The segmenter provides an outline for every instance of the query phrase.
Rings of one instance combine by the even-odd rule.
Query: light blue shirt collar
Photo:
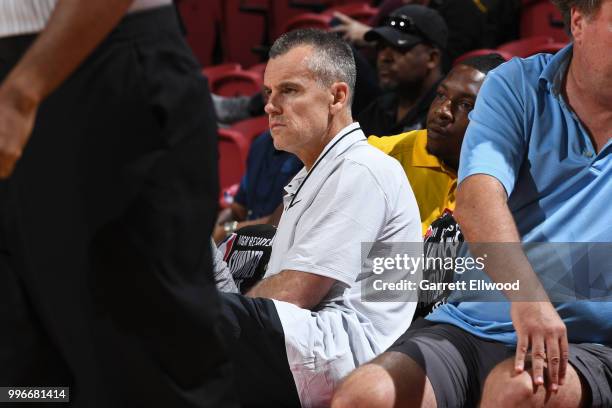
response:
[[[562,90],[562,85],[570,63],[573,53],[573,43],[570,43],[564,48],[557,52],[550,60],[542,72],[539,78],[540,82],[547,84],[547,89],[557,97],[558,97]]]

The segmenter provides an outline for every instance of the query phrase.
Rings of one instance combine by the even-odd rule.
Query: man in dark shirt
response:
[[[368,22],[373,27],[377,27],[383,23],[384,18],[394,10],[406,4],[419,4],[436,10],[446,22],[449,32],[446,54],[450,62],[464,53],[478,48],[482,48],[486,39],[484,35],[489,10],[486,4],[501,1],[505,2],[509,0],[489,0],[485,1],[479,0],[385,0],[379,8],[379,13]]]
[[[247,169],[241,180],[239,188],[230,207],[220,213],[213,235],[215,242],[219,242],[236,230],[247,226],[261,224],[278,224],[282,210],[281,203],[285,192],[284,188],[287,184],[304,165],[294,154],[278,150],[274,146],[269,129],[256,138],[250,147],[247,162]]]
[[[448,31],[446,24],[442,18],[435,10],[417,5],[409,5],[396,9],[383,24],[365,34],[366,41],[377,41],[377,63],[379,83],[382,89],[388,92],[376,99],[357,116],[365,134],[378,136],[391,135],[424,128],[428,109],[435,95],[435,89],[442,76],[442,55],[447,43]]]

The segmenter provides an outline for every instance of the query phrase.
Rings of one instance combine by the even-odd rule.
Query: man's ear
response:
[[[330,107],[331,113],[335,114],[345,108],[348,103],[350,90],[348,84],[344,82],[334,82],[331,87],[331,91],[333,98]]]
[[[429,58],[427,63],[427,67],[431,70],[432,70],[440,66],[441,66],[442,61],[441,63],[442,54],[441,52],[438,48],[431,46],[428,54]]]
[[[572,7],[570,11],[570,29],[573,37],[575,41],[581,41],[585,22],[587,17],[576,7]]]

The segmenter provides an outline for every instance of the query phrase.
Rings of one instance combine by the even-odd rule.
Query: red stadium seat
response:
[[[229,71],[218,76],[213,80],[209,79],[211,92],[223,96],[229,96],[252,95],[261,91],[263,81],[260,75],[254,72],[243,70],[239,70],[235,71]]]
[[[367,3],[369,4],[382,3],[382,1],[375,2],[375,1],[354,0],[332,0],[330,3],[334,6],[341,5],[357,3]]]
[[[284,26],[282,32],[288,32],[296,29],[305,28],[316,28],[324,30],[330,29],[329,24],[332,18],[330,15],[322,14],[308,13],[304,13],[291,18],[290,18]]]
[[[248,144],[244,136],[240,133],[234,130],[223,128],[218,130],[219,170],[219,180],[221,189],[225,189],[234,184],[239,183],[246,169],[246,160],[248,153]]]
[[[287,22],[294,17],[304,13],[304,8],[297,8],[292,6],[290,0],[270,0],[271,4],[270,6],[271,12],[269,20],[272,29],[271,32],[271,42],[280,36],[284,31]]]
[[[494,49],[476,49],[478,50],[473,50],[466,53],[456,58],[454,62],[453,61],[453,66],[457,65],[463,61],[469,58],[478,56],[487,55],[492,53],[496,53],[503,57],[508,62],[513,56],[512,54],[502,51]]]
[[[521,38],[525,38],[537,36],[547,36],[552,38],[557,42],[568,42],[569,38],[563,28],[563,23],[561,15],[558,9],[548,0],[523,0],[520,24],[520,34]]]
[[[261,45],[269,40],[267,32],[267,21],[266,16],[270,13],[269,4],[269,0],[223,0],[223,9],[222,44],[225,61],[235,61],[245,66],[252,65],[260,61],[260,57],[252,51],[253,48]]]
[[[567,43],[558,43],[554,42],[556,43],[551,43],[535,45],[532,49],[525,49],[525,53],[530,55],[534,55],[540,53],[545,53],[554,54],[566,46],[567,46]]]
[[[181,0],[178,4],[178,8],[187,31],[186,39],[196,57],[202,66],[206,66],[212,63],[213,52],[217,38],[217,28],[221,22],[221,0],[208,0],[205,2],[198,0]]]
[[[503,51],[519,57],[527,57],[531,55],[531,50],[535,47],[540,46],[544,44],[549,44],[554,42],[553,38],[545,36],[537,36],[509,42],[501,45],[497,48],[499,51]]]
[[[265,131],[269,129],[269,123],[268,116],[264,115],[259,117],[251,118],[234,123],[230,128],[239,132],[245,137],[249,144],[258,136]]]
[[[248,68],[248,71],[254,72],[258,74],[263,78],[265,70],[267,63],[259,63],[257,64],[252,66]]]
[[[203,69],[203,73],[208,79],[210,83],[214,82],[218,77],[225,75],[230,72],[240,71],[242,69],[240,64],[234,63],[226,63],[224,64],[216,65],[207,67]]]
[[[344,14],[365,24],[369,22],[371,18],[377,14],[377,9],[372,7],[366,3],[350,3],[348,4],[339,5],[331,7],[324,12],[324,14],[329,15],[333,15],[333,12],[339,12]]]

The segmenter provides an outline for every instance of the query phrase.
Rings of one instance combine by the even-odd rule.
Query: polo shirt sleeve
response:
[[[354,284],[361,267],[361,242],[375,242],[387,216],[388,199],[368,168],[346,158],[341,165],[329,176],[306,211],[301,216],[296,228],[294,243],[286,255],[280,269],[307,272],[336,279],[350,287]]]
[[[487,76],[478,95],[475,108],[470,114],[470,122],[462,145],[459,169],[459,183],[474,174],[485,174],[496,178],[504,187],[508,196],[512,193],[521,165],[524,159],[526,148],[525,133],[525,103],[522,72],[519,62],[515,59],[490,72]]]

